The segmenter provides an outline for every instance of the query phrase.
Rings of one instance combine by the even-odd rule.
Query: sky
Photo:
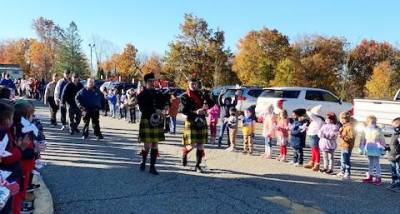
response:
[[[126,43],[133,43],[142,54],[148,55],[152,53],[163,55],[168,48],[168,43],[174,40],[179,33],[179,25],[183,20],[184,13],[191,13],[206,20],[211,28],[225,31],[226,42],[225,46],[236,52],[238,40],[251,30],[258,30],[264,27],[276,29],[289,37],[291,43],[302,36],[310,34],[318,34],[328,36],[344,36],[353,47],[364,38],[390,42],[396,46],[400,46],[400,1],[390,0],[373,1],[361,0],[229,0],[108,0],[0,0],[0,40],[16,39],[36,36],[32,26],[32,20],[41,16],[53,20],[62,27],[67,27],[72,20],[76,23],[83,39],[84,52],[89,53],[88,45],[95,36],[111,41],[120,51]]]

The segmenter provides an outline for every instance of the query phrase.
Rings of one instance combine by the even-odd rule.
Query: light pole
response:
[[[90,64],[91,74],[92,78],[94,74],[93,68],[92,57],[92,51],[94,47],[95,49],[95,43],[89,43],[90,51]]]

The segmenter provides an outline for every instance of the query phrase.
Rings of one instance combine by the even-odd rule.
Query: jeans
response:
[[[322,151],[323,161],[323,168],[329,170],[333,170],[334,158],[334,152],[333,150],[331,151]]]
[[[294,152],[293,157],[294,155],[293,159],[294,158],[293,162],[296,163],[300,164],[301,165],[303,164],[304,158],[303,148],[302,147],[300,148],[294,148]]]
[[[171,116],[170,119],[170,132],[175,134],[176,132],[176,115],[175,117]]]
[[[222,146],[221,145],[223,138],[225,130],[226,129],[228,134],[227,136],[228,138],[227,143],[228,141],[228,146],[230,146],[229,130],[229,128],[227,126],[227,122],[224,122],[224,119],[220,120],[222,121],[222,126],[221,124],[220,130],[218,142],[218,146]]]
[[[82,133],[84,137],[88,137],[89,133],[89,127],[90,119],[92,122],[92,126],[94,131],[94,135],[97,136],[101,136],[100,126],[99,123],[99,110],[89,110],[87,111],[86,111],[83,117],[84,125]]]
[[[392,178],[392,183],[395,183],[400,185],[400,160],[396,161],[390,161],[391,172]]]
[[[81,120],[81,113],[80,109],[76,106],[69,106],[68,112],[69,114],[70,128],[71,132],[72,132],[76,131]]]
[[[47,104],[48,102],[51,118],[51,123],[52,125],[56,125],[57,124],[56,120],[56,116],[58,109],[59,109],[54,100],[54,97],[47,97]]]
[[[65,105],[60,107],[61,117],[61,121],[62,125],[65,125],[63,126],[67,125],[66,119],[67,109]]]
[[[120,118],[122,119],[123,118],[127,118],[127,111],[126,107],[121,108],[119,109],[120,113]]]
[[[347,173],[349,176],[351,173],[351,164],[350,160],[352,151],[347,149],[343,149],[341,152],[341,172],[343,173]]]
[[[136,107],[131,107],[129,108],[130,120],[131,122],[136,123]]]
[[[377,156],[368,156],[368,164],[369,170],[368,172],[371,177],[374,173],[374,169],[375,169],[375,173],[376,177],[381,177],[381,166],[380,168],[379,158],[381,157]]]
[[[117,107],[116,104],[111,104],[113,103],[109,102],[110,114],[111,117],[115,118],[116,116]]]

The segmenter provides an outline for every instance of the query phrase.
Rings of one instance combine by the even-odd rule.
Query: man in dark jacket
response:
[[[81,120],[81,113],[75,101],[75,98],[77,94],[83,87],[82,83],[80,81],[78,74],[73,74],[72,77],[72,81],[70,82],[65,86],[61,96],[61,105],[63,106],[67,105],[68,107],[69,118],[70,124],[70,133],[72,136],[75,132],[79,133],[78,126]]]
[[[94,132],[94,134],[97,138],[97,140],[103,139],[103,136],[100,130],[99,119],[99,113],[100,109],[103,109],[105,100],[103,94],[99,89],[94,86],[94,79],[90,77],[87,81],[87,86],[78,92],[75,98],[77,106],[81,109],[83,117],[84,125],[82,132],[83,132],[83,139],[87,139],[89,132],[89,124],[92,119],[92,125]]]

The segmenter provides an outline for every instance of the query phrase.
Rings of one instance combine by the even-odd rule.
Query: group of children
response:
[[[0,188],[6,188],[10,191],[2,191],[0,198],[5,201],[2,205],[0,213],[31,213],[33,209],[33,197],[32,192],[40,186],[32,183],[33,172],[37,172],[36,169],[41,168],[40,153],[44,151],[45,147],[45,137],[43,133],[43,128],[39,119],[34,116],[35,107],[31,102],[24,100],[11,101],[3,97],[0,101],[0,138],[2,151],[0,151],[0,168],[1,172],[0,183]]]
[[[307,138],[311,149],[311,158],[304,167],[313,171],[328,174],[334,174],[334,155],[337,148],[341,150],[341,160],[340,171],[336,175],[343,179],[350,179],[351,173],[351,157],[357,135],[351,115],[347,112],[340,113],[339,120],[336,115],[330,112],[326,115],[320,115],[321,106],[316,106],[310,110],[298,109],[294,110],[290,119],[286,110],[281,110],[276,114],[272,105],[268,105],[257,118],[253,108],[245,109],[244,114],[240,116],[234,106],[229,109],[229,116],[225,117],[223,121],[227,125],[229,130],[228,143],[228,151],[234,151],[236,148],[236,137],[239,123],[242,123],[243,141],[243,153],[248,154],[253,154],[253,140],[255,133],[255,123],[258,122],[262,123],[262,134],[265,144],[265,151],[262,157],[266,159],[272,158],[272,139],[276,138],[276,145],[279,146],[279,155],[275,159],[279,161],[287,162],[287,147],[291,146],[293,150],[293,159],[290,163],[296,166],[303,166],[304,158],[304,152],[303,150],[306,146],[306,140]],[[391,161],[392,179],[392,184],[389,188],[391,189],[400,187],[400,149],[399,141],[400,127],[400,118],[393,119],[393,125],[395,132],[389,145],[386,145],[382,130],[377,125],[377,118],[371,115],[366,119],[366,128],[361,132],[360,139],[359,153],[368,157],[368,171],[366,176],[363,180],[364,183],[372,183],[376,185],[381,185],[381,171],[379,160],[386,150],[389,150],[389,161]],[[218,104],[208,110],[208,121],[211,137],[211,143],[215,143],[217,125],[221,110]],[[321,153],[322,155],[322,165],[321,162]]]

